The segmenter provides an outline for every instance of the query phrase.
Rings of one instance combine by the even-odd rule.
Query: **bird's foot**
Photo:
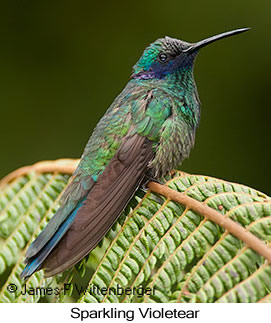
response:
[[[142,182],[141,187],[143,190],[147,191],[148,189],[148,183],[151,182],[155,182],[160,184],[164,184],[160,181],[158,181],[160,180],[155,177],[151,175],[153,174],[146,174]]]

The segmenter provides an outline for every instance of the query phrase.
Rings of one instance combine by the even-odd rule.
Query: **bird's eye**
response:
[[[163,63],[167,61],[168,57],[168,55],[164,53],[160,53],[158,59],[159,57],[159,61]]]

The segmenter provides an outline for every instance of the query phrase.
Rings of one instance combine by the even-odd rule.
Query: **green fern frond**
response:
[[[23,262],[26,249],[44,227],[57,209],[59,197],[66,186],[69,178],[77,163],[71,160],[62,160],[54,162],[46,162],[22,169],[10,175],[0,183],[0,302],[76,301],[81,302],[271,302],[271,268],[263,255],[248,247],[245,242],[221,226],[211,221],[204,215],[183,203],[176,202],[166,194],[162,195],[150,190],[145,193],[139,190],[117,221],[98,246],[86,257],[73,268],[55,277],[45,279],[42,271],[37,272],[26,282],[27,288],[46,287],[57,287],[62,291],[60,295],[49,298],[43,298],[39,295],[22,295],[21,291],[24,287],[24,282],[20,280],[19,275],[24,267]],[[271,241],[271,199],[263,193],[245,186],[206,176],[190,175],[177,171],[166,178],[165,183],[166,187],[178,192],[216,211],[226,218],[238,223],[249,232],[269,245]],[[64,295],[63,290],[66,283],[76,286],[68,295]],[[11,283],[17,286],[17,292],[10,293],[7,288]],[[80,294],[77,289],[79,285],[83,287]],[[107,293],[98,293],[103,287]],[[118,289],[127,293],[114,293]]]

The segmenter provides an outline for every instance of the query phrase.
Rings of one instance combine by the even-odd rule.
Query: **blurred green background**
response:
[[[115,97],[127,83],[132,67],[148,44],[158,38],[166,35],[193,42],[209,36],[236,28],[250,26],[252,31],[212,44],[201,51],[195,64],[195,76],[202,105],[202,115],[194,149],[182,167],[184,171],[213,176],[249,185],[271,195],[270,173],[271,83],[270,79],[271,65],[271,0],[251,1],[240,0],[170,1],[153,0],[145,1],[16,1],[10,0],[0,2],[1,17],[0,22],[0,96],[1,122],[0,133],[1,157],[0,178],[19,167],[41,160],[80,156],[93,128]]]

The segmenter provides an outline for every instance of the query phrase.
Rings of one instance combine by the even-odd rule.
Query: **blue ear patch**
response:
[[[167,75],[176,71],[177,68],[175,60],[172,60],[165,64],[160,63],[157,61],[152,64],[151,69],[153,72],[154,77],[158,79],[162,79]]]
[[[183,54],[184,55],[181,54],[173,59],[164,64],[159,62],[157,60],[152,63],[148,71],[142,71],[142,70],[138,73],[133,75],[132,77],[136,79],[162,79],[166,77],[167,75],[172,74],[183,72],[191,70],[197,53],[197,51],[193,52],[195,53],[189,55]]]

